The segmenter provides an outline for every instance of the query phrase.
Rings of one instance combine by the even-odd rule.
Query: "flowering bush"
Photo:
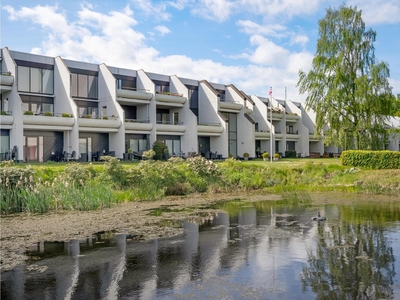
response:
[[[195,157],[192,157],[187,159],[187,165],[194,173],[199,175],[202,176],[215,176],[219,175],[219,170],[218,165],[214,164],[212,161],[208,160],[203,157],[199,156]]]
[[[144,151],[142,156],[144,157],[142,158],[151,159],[149,160],[153,159],[154,155],[155,157],[156,152],[153,150],[151,149],[147,151]]]

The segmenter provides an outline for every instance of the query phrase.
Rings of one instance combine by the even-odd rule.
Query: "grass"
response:
[[[304,192],[341,192],[391,195],[400,196],[400,170],[374,170],[342,166],[339,159],[332,158],[310,159],[295,158],[291,159],[282,159],[272,162],[259,159],[247,161],[228,159],[224,161],[210,162],[203,158],[198,157],[185,160],[126,162],[120,162],[115,158],[107,158],[104,162],[88,163],[37,163],[28,165],[24,164],[0,164],[1,213],[28,212],[43,212],[51,210],[68,209],[83,210],[100,209],[124,201],[150,201],[160,199],[168,195],[188,195],[194,193],[242,192],[261,189],[267,193],[281,194],[283,198],[289,193],[296,192],[296,197],[289,201],[305,202]]]

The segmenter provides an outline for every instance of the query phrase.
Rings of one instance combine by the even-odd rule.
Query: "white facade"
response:
[[[341,149],[323,146],[323,137],[315,135],[315,112],[306,110],[302,103],[252,95],[251,97],[231,84],[221,84],[160,74],[148,73],[143,70],[134,70],[74,61],[13,51],[3,47],[1,51],[1,160],[12,158],[19,161],[46,161],[61,153],[73,154],[71,158],[83,161],[92,161],[107,153],[123,159],[130,148],[136,153],[149,149],[156,140],[163,141],[168,147],[170,155],[186,156],[190,153],[199,153],[208,158],[242,157],[245,152],[253,158],[265,151],[285,155],[285,151],[294,150],[298,157],[321,156],[325,152],[340,153]],[[398,137],[392,136],[386,148],[398,151],[400,142]],[[389,127],[399,128],[399,118],[391,118]]]

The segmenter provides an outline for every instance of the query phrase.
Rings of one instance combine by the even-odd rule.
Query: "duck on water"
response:
[[[322,217],[320,214],[320,213],[319,211],[317,217],[312,217],[312,220],[315,221],[325,221],[326,219],[326,217]]]

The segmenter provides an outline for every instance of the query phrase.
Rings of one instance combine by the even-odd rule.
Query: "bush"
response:
[[[245,152],[243,155],[243,157],[249,157],[249,153]]]
[[[348,150],[342,152],[340,158],[341,164],[346,166],[361,167],[375,169],[400,169],[400,152],[390,151],[378,151],[356,150]]]
[[[0,115],[8,115],[8,113],[4,111],[2,111],[1,110]]]
[[[165,148],[168,152],[168,147],[161,141],[155,141],[152,148],[153,149],[155,153],[154,158],[156,160],[163,160],[165,151]]]
[[[72,115],[68,113],[62,113],[62,117],[72,117]]]
[[[262,154],[262,158],[269,158],[269,153],[267,152],[263,152]]]
[[[275,158],[279,158],[280,157],[279,153],[276,153],[272,156]]]
[[[285,151],[285,157],[288,158],[295,158],[296,156],[296,151],[294,150],[289,150]]]
[[[34,114],[33,111],[26,111],[25,110],[24,115],[33,115]]]

